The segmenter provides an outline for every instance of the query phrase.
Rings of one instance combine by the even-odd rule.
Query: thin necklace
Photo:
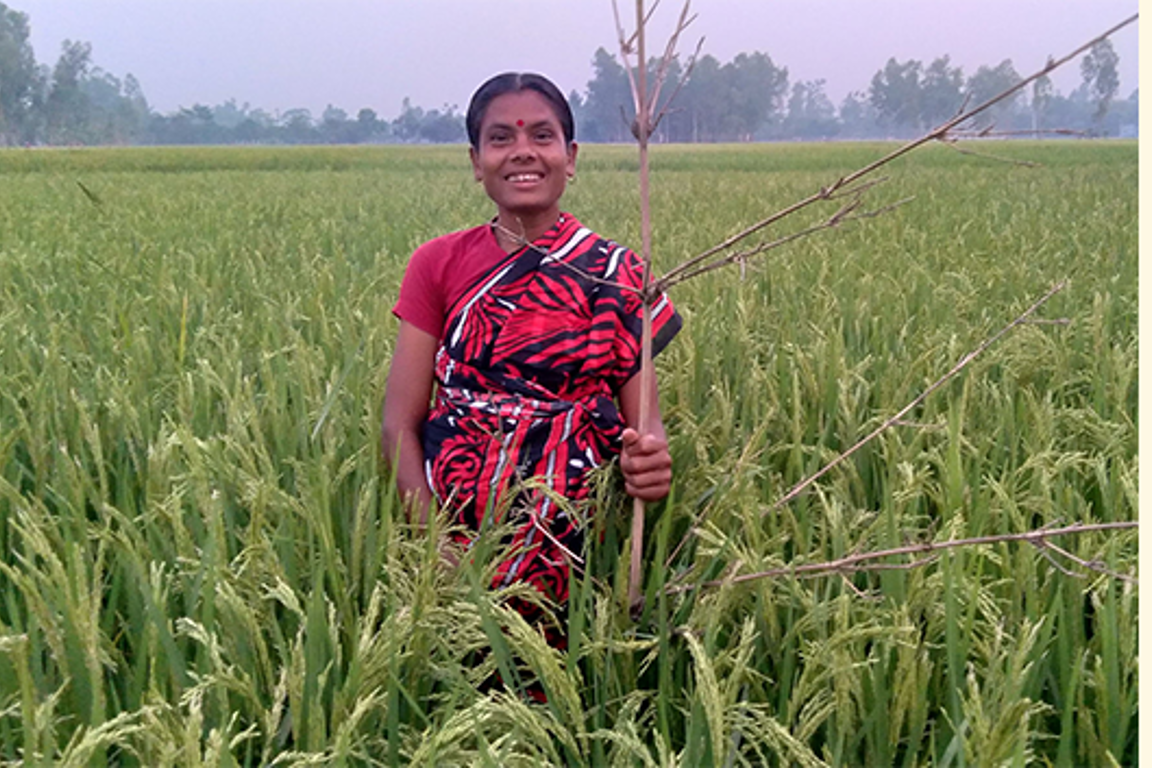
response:
[[[487,224],[493,233],[499,247],[505,248],[501,240],[510,241],[514,247],[510,254],[523,247],[532,245],[524,233],[522,223],[518,221],[520,225],[520,233],[518,234],[509,228],[500,224],[496,216]],[[562,227],[565,221],[565,215],[561,212],[554,223],[549,229]]]

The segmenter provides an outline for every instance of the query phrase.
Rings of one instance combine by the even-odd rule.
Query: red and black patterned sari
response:
[[[441,506],[446,504],[459,524],[478,532],[487,514],[509,515],[514,527],[512,557],[498,565],[497,587],[525,580],[561,605],[567,600],[569,564],[564,551],[579,553],[583,547],[582,525],[538,488],[540,484],[571,501],[587,498],[586,475],[590,470],[617,455],[624,424],[615,402],[617,392],[640,367],[642,261],[631,251],[598,236],[564,213],[554,227],[531,245],[512,254],[483,277],[450,308],[435,363],[437,394],[423,431],[426,477]],[[682,322],[665,296],[653,308],[654,354],[677,333]],[[525,489],[522,482],[533,477],[536,489]]]

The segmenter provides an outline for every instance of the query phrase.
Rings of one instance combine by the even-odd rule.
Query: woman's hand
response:
[[[653,434],[642,435],[632,428],[626,428],[622,435],[622,449],[620,457],[620,466],[624,476],[627,494],[645,501],[658,501],[668,495],[672,476],[672,462],[667,443],[663,437]]]

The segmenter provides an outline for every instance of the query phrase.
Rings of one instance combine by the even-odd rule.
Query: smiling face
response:
[[[498,207],[498,223],[513,232],[522,232],[530,241],[544,233],[556,220],[559,214],[559,201],[565,189],[567,180],[575,172],[576,142],[566,143],[561,124],[550,103],[534,90],[527,89],[500,95],[490,102],[481,121],[478,145],[469,150],[475,176]]]

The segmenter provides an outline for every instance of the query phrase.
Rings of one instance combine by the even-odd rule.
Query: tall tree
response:
[[[805,139],[823,139],[832,137],[838,133],[841,126],[836,120],[835,107],[824,92],[825,80],[820,79],[812,81],[801,81],[793,85],[791,97],[789,98],[787,114],[783,124],[783,136]]]
[[[1031,99],[1032,131],[1040,131],[1043,126],[1044,118],[1053,100],[1053,85],[1051,79],[1045,74],[1033,81]]]
[[[286,142],[294,144],[307,144],[315,140],[316,133],[310,111],[306,108],[294,108],[283,113],[280,120],[281,126],[281,132]]]
[[[841,126],[841,135],[854,138],[870,138],[879,134],[878,122],[879,118],[875,108],[866,94],[860,91],[853,91],[846,95],[839,108],[839,119]]]
[[[441,110],[433,109],[425,113],[419,129],[419,135],[422,140],[432,143],[443,143],[462,142],[466,140],[466,131],[464,121],[464,116],[458,113],[456,105],[444,105]]]
[[[1094,122],[1098,123],[1102,121],[1119,86],[1117,67],[1119,59],[1110,40],[1105,39],[1093,45],[1081,61],[1081,72],[1084,84],[1095,106]]]
[[[355,133],[356,141],[360,143],[383,139],[387,134],[387,123],[378,119],[377,113],[370,108],[363,108],[358,111],[355,122],[356,128]]]
[[[30,29],[27,15],[0,3],[0,145],[29,142],[34,137],[43,84],[29,39]]]
[[[974,75],[969,78],[966,85],[966,95],[972,106],[982,103],[1007,90],[1021,80],[1010,59],[1005,59],[995,67],[983,66],[979,67]],[[996,125],[1007,128],[1018,105],[1020,93],[1017,92],[976,117],[973,124],[978,128],[984,128]]]
[[[91,101],[83,86],[89,75],[91,67],[91,45],[85,42],[66,40],[62,43],[60,56],[52,72],[52,80],[46,103],[47,131],[49,141],[53,143],[84,143],[90,139],[88,131],[91,114]]]
[[[926,127],[938,126],[955,115],[962,105],[963,99],[962,95],[964,80],[961,68],[950,66],[950,57],[945,55],[934,60],[924,71],[920,99],[920,116],[922,125]]]
[[[600,46],[593,56],[593,79],[588,82],[587,95],[582,108],[584,123],[581,132],[591,141],[602,141],[619,142],[629,139],[629,127],[634,116],[634,109],[626,71],[613,55]]]
[[[84,129],[84,140],[89,143],[116,144],[130,144],[137,136],[141,126],[131,104],[123,95],[124,83],[117,77],[99,68],[94,68],[90,75],[80,82],[80,89],[88,101],[89,111]]]
[[[730,101],[728,111],[731,116],[726,138],[749,141],[759,129],[778,120],[782,114],[784,99],[788,92],[788,68],[777,67],[768,54],[756,51],[751,54],[741,53],[722,69]]]
[[[921,90],[920,81],[923,63],[912,59],[902,63],[891,57],[883,69],[874,74],[870,84],[869,97],[881,120],[892,127],[916,130],[920,127],[921,108],[920,104]]]
[[[424,111],[421,107],[412,105],[409,97],[404,97],[400,114],[392,123],[392,133],[402,141],[407,142],[419,141],[420,127],[424,119]]]
[[[690,142],[722,140],[721,130],[728,101],[722,75],[720,62],[713,56],[706,54],[697,60],[691,76],[678,98],[688,116],[690,124]]]

